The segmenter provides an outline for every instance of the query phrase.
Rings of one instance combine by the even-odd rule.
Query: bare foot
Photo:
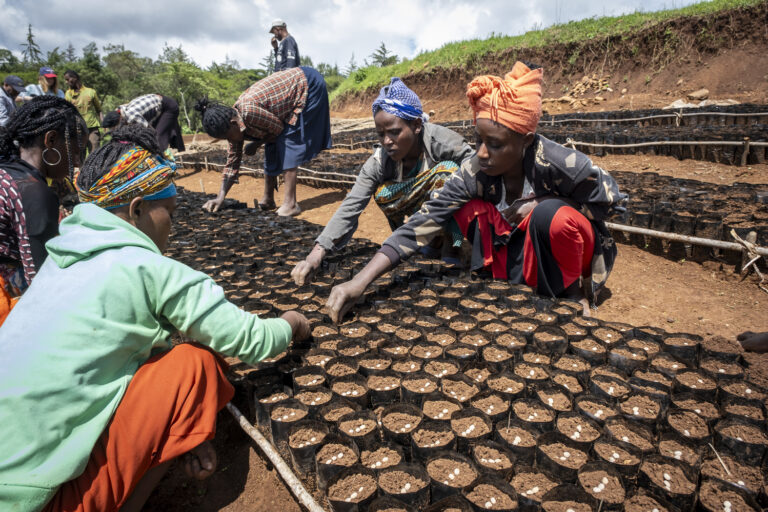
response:
[[[211,441],[205,441],[189,452],[182,456],[182,464],[187,475],[198,480],[202,480],[212,475],[216,469],[217,463],[217,457]]]
[[[749,331],[738,334],[737,339],[745,350],[759,353],[768,352],[768,332],[760,333],[756,333]]]
[[[295,204],[291,206],[284,204],[277,210],[277,215],[286,217],[289,216],[298,216],[302,211],[298,204]]]

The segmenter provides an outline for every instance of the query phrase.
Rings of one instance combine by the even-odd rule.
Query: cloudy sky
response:
[[[514,35],[539,27],[596,16],[610,16],[642,10],[648,11],[685,6],[695,2],[691,0],[539,0],[535,1],[501,0],[119,0],[0,0],[0,46],[20,54],[20,44],[24,41],[28,24],[32,24],[38,43],[45,52],[59,45],[63,49],[71,42],[78,51],[92,40],[101,47],[109,43],[122,44],[144,56],[157,58],[165,42],[176,47],[179,43],[198,64],[205,66],[228,57],[238,61],[242,67],[257,67],[270,50],[268,29],[273,18],[283,18],[298,42],[301,54],[311,56],[314,62],[338,63],[343,70],[353,53],[358,63],[383,42],[400,57],[412,57],[420,52],[437,48],[447,42],[488,36],[492,33]]]

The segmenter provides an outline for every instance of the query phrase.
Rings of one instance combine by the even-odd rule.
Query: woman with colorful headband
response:
[[[337,322],[373,280],[416,252],[453,218],[473,245],[472,269],[489,271],[493,277],[529,285],[541,295],[579,299],[585,306],[585,314],[589,314],[588,303],[607,279],[616,254],[616,247],[603,221],[626,198],[610,175],[595,165],[583,154],[550,141],[535,133],[541,113],[541,86],[544,70],[518,62],[505,77],[479,76],[468,85],[467,96],[475,114],[476,152],[409,220],[389,237],[368,265],[350,281],[334,287],[327,303],[332,317]]]
[[[48,182],[54,184],[64,181],[80,163],[80,148],[87,131],[83,120],[73,105],[56,96],[44,95],[33,99],[14,111],[5,127],[0,127],[0,326],[18,298],[27,288],[47,256],[45,242],[58,234],[59,198]]]
[[[0,333],[0,359],[5,362],[0,377],[0,510],[139,510],[174,458],[184,455],[185,466],[194,477],[203,478],[214,472],[216,457],[209,441],[214,436],[216,414],[235,393],[225,375],[226,365],[213,350],[253,363],[284,351],[291,340],[308,337],[309,325],[301,313],[289,312],[278,318],[263,320],[232,305],[211,278],[161,254],[166,247],[175,205],[174,164],[160,155],[154,131],[134,124],[116,129],[112,141],[92,153],[76,180],[81,202],[61,224],[61,235],[48,242],[49,256],[30,287],[8,317]],[[201,344],[172,345],[170,335],[178,331]]]
[[[428,123],[418,96],[396,76],[380,92],[372,107],[376,129],[381,145],[362,167],[351,190],[316,241],[315,246],[308,256],[293,269],[292,276],[298,285],[304,284],[309,276],[316,271],[327,253],[340,250],[348,243],[358,226],[358,219],[372,197],[385,214],[393,231],[402,225],[405,219],[417,211],[432,191],[439,189],[464,160],[472,154],[472,149],[457,133],[438,125]],[[460,246],[462,237],[458,227],[454,221],[448,228],[448,242],[454,247]]]

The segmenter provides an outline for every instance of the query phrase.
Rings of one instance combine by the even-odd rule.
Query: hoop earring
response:
[[[52,167],[58,165],[62,160],[62,156],[60,152],[55,148],[46,148],[42,153],[42,159],[45,164]],[[48,150],[52,150],[57,154],[58,158],[57,162],[53,163],[46,160],[46,153]]]

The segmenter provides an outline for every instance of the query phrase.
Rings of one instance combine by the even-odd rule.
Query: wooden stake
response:
[[[201,188],[202,195],[203,194],[205,194],[205,190],[203,180],[200,178],[199,180]]]
[[[712,443],[708,443],[711,448],[715,454],[717,458],[726,472],[728,476],[732,476],[730,472],[724,463],[724,462],[716,450]]]

